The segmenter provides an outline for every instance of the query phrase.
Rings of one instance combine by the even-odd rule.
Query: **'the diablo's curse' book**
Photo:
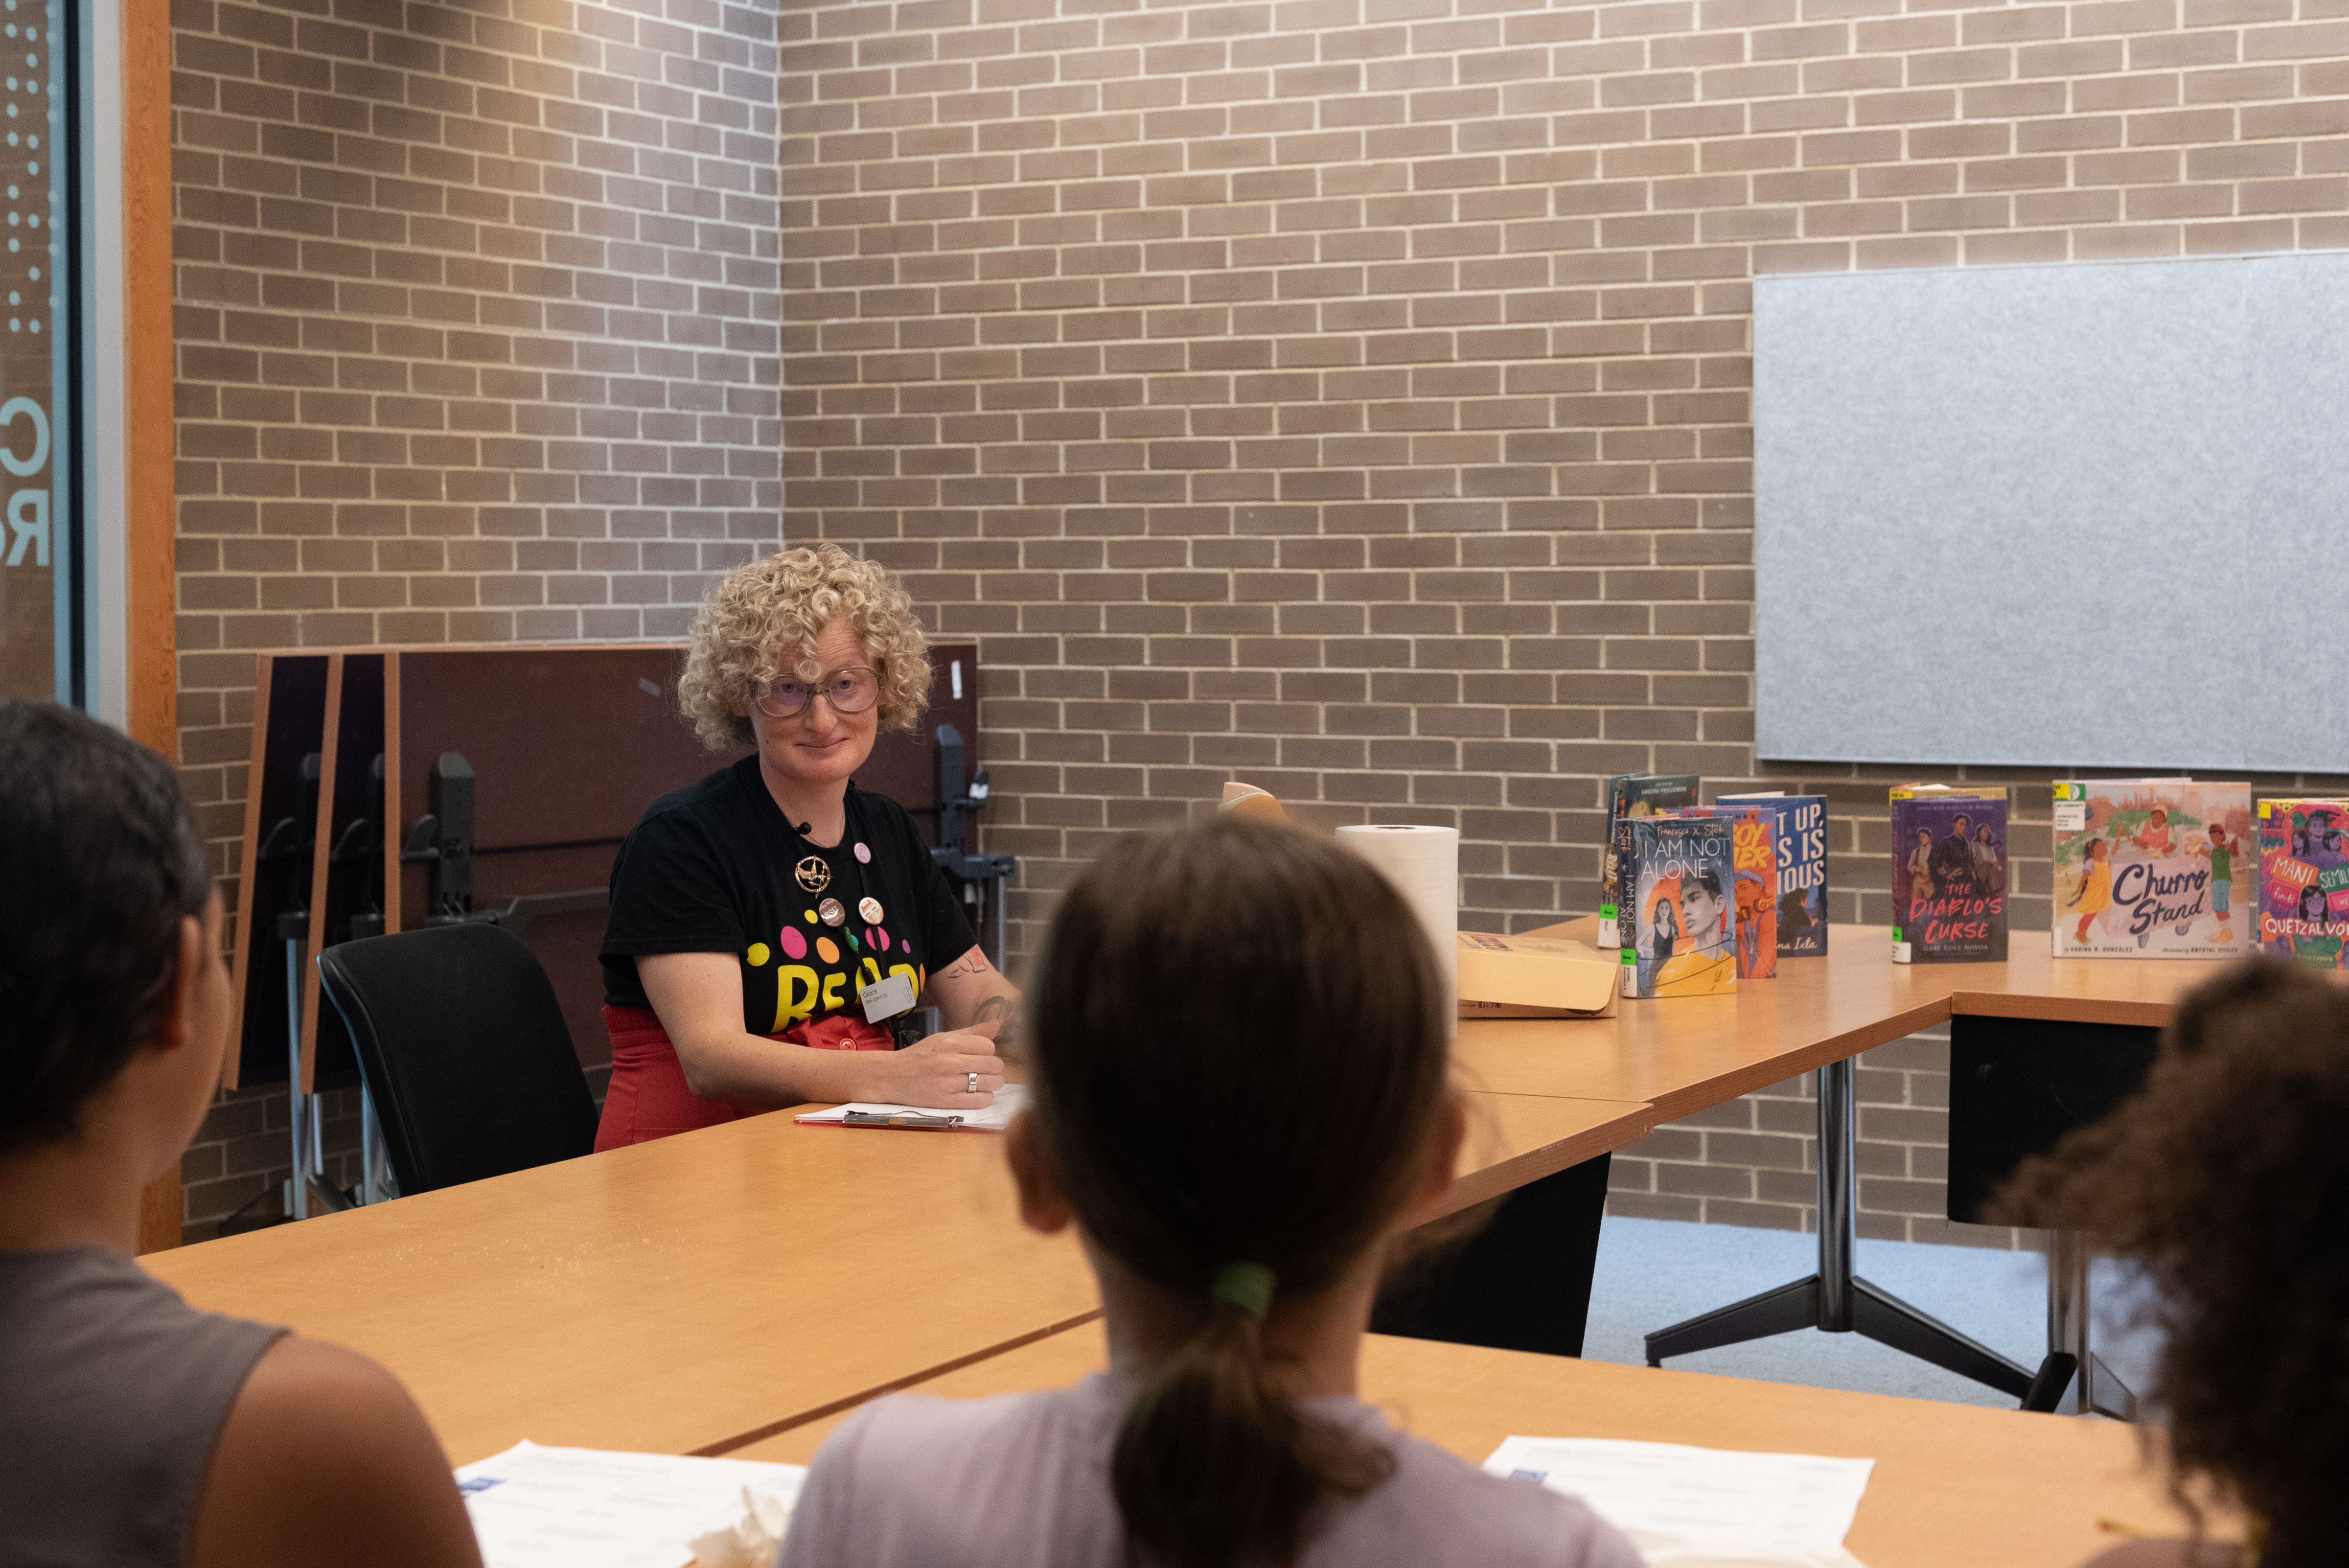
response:
[[[2245,783],[2198,783],[2182,778],[2055,780],[2053,788],[2053,953],[2058,957],[2233,958],[2250,950],[2256,915],[2251,907],[2256,851],[2250,785]]]
[[[2006,800],[2004,786],[1914,784],[1891,789],[1894,962],[2000,961],[2008,956]]]
[[[1622,995],[1630,999],[1689,996],[1733,991],[1737,980],[1733,824],[1721,817],[1626,817],[1618,826],[1623,898],[1619,919]]]
[[[2262,950],[2315,968],[2349,968],[2349,804],[2333,800],[2261,800],[2258,805],[2260,876],[2259,939]]]
[[[1827,949],[1826,907],[1827,876],[1826,800],[1823,795],[1754,794],[1719,796],[1714,804],[1723,807],[1751,805],[1775,809],[1777,819],[1776,947],[1780,958],[1826,955]]]
[[[1608,814],[1605,836],[1602,841],[1601,900],[1599,922],[1599,944],[1603,949],[1614,945],[1619,915],[1619,889],[1620,885],[1616,864],[1619,824],[1625,819],[1659,815],[1697,802],[1699,775],[1630,774],[1609,777],[1604,785]]]

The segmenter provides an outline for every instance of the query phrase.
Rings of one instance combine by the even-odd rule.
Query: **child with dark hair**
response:
[[[196,1311],[133,1262],[142,1189],[178,1163],[215,1092],[226,1037],[231,992],[221,958],[222,902],[207,875],[204,846],[169,764],[101,724],[56,706],[0,702],[0,1564],[65,1568],[285,1568],[315,1563],[478,1568],[478,1549],[440,1446],[410,1398],[387,1372],[357,1355],[267,1326]]]
[[[2222,826],[2213,821],[2208,828],[2211,908],[2216,918],[2218,940],[2231,940],[2230,904],[2233,855]]]
[[[2080,881],[2064,902],[2065,914],[2075,909],[2081,912],[2074,940],[2084,943],[2090,940],[2091,928],[2098,917],[2111,907],[2112,877],[2108,847],[2105,839],[2098,837],[2089,839],[2084,848]]]
[[[1355,1397],[1358,1354],[1389,1242],[1450,1180],[1464,1116],[1449,1085],[1444,993],[1421,929],[1397,892],[1362,860],[1293,829],[1224,815],[1189,829],[1118,842],[1072,888],[1055,916],[1030,995],[1031,1106],[1007,1134],[1024,1220],[1048,1234],[1074,1226],[1100,1282],[1112,1368],[1071,1389],[962,1404],[903,1395],[869,1405],[831,1437],[816,1458],[780,1558],[781,1568],[1052,1563],[1057,1568],[1275,1568],[1462,1563],[1498,1568],[1638,1568],[1633,1548],[1584,1506],[1524,1481],[1494,1479],[1425,1442],[1400,1435]]]
[[[2202,1541],[2138,1542],[2098,1557],[2097,1568],[2296,1568],[2342,1561],[2338,1497],[2349,1429],[2349,991],[2280,961],[2263,958],[2233,967],[2192,992],[2178,1007],[2143,1092],[2098,1126],[2070,1135],[2051,1156],[2023,1167],[2000,1206],[2013,1222],[2085,1229],[2147,1272],[2153,1322],[2165,1334],[2154,1395],[2170,1424],[2143,1429],[2166,1446],[2173,1496],[2192,1518],[2205,1499],[2248,1512],[2251,1545],[2243,1551]]]

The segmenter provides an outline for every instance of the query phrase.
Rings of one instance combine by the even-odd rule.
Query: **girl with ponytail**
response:
[[[1638,1568],[1630,1545],[1581,1505],[1526,1482],[1494,1479],[1429,1444],[1398,1434],[1355,1396],[1357,1361],[1388,1243],[1451,1179],[1464,1114],[1448,1086],[1447,1023],[1433,958],[1413,914],[1381,876],[1344,850],[1279,825],[1224,815],[1177,832],[1120,840],[1071,888],[1052,923],[1030,1000],[1030,1107],[1006,1137],[1023,1220],[1048,1234],[1073,1226],[1100,1282],[1112,1367],[1071,1389],[966,1403],[901,1395],[869,1405],[828,1440],[815,1461],[781,1556],[781,1567],[1323,1568],[1463,1563],[1506,1568]]]

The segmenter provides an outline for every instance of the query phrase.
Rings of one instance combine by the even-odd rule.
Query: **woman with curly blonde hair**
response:
[[[908,597],[882,567],[828,545],[781,552],[729,572],[706,598],[693,630],[679,703],[711,750],[750,744],[753,754],[652,805],[616,857],[603,961],[615,1065],[595,1147],[612,1148],[806,1101],[884,1101],[968,1111],[988,1106],[1003,1075],[996,1047],[1017,1024],[1019,994],[978,948],[958,901],[900,805],[853,785],[881,727],[909,728],[921,713],[930,679],[926,640]],[[903,979],[903,1007],[918,996],[939,1010],[947,1030],[899,1048],[892,1026],[868,1019],[864,992]]]

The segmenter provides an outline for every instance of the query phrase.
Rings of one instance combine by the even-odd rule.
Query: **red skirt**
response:
[[[758,1108],[695,1096],[688,1086],[674,1045],[656,1014],[650,1011],[605,1005],[602,1012],[612,1044],[613,1067],[594,1148],[601,1152],[764,1113]],[[852,1050],[891,1050],[895,1043],[888,1031],[849,1012],[837,1012],[794,1023],[788,1031],[764,1037],[818,1049]]]

